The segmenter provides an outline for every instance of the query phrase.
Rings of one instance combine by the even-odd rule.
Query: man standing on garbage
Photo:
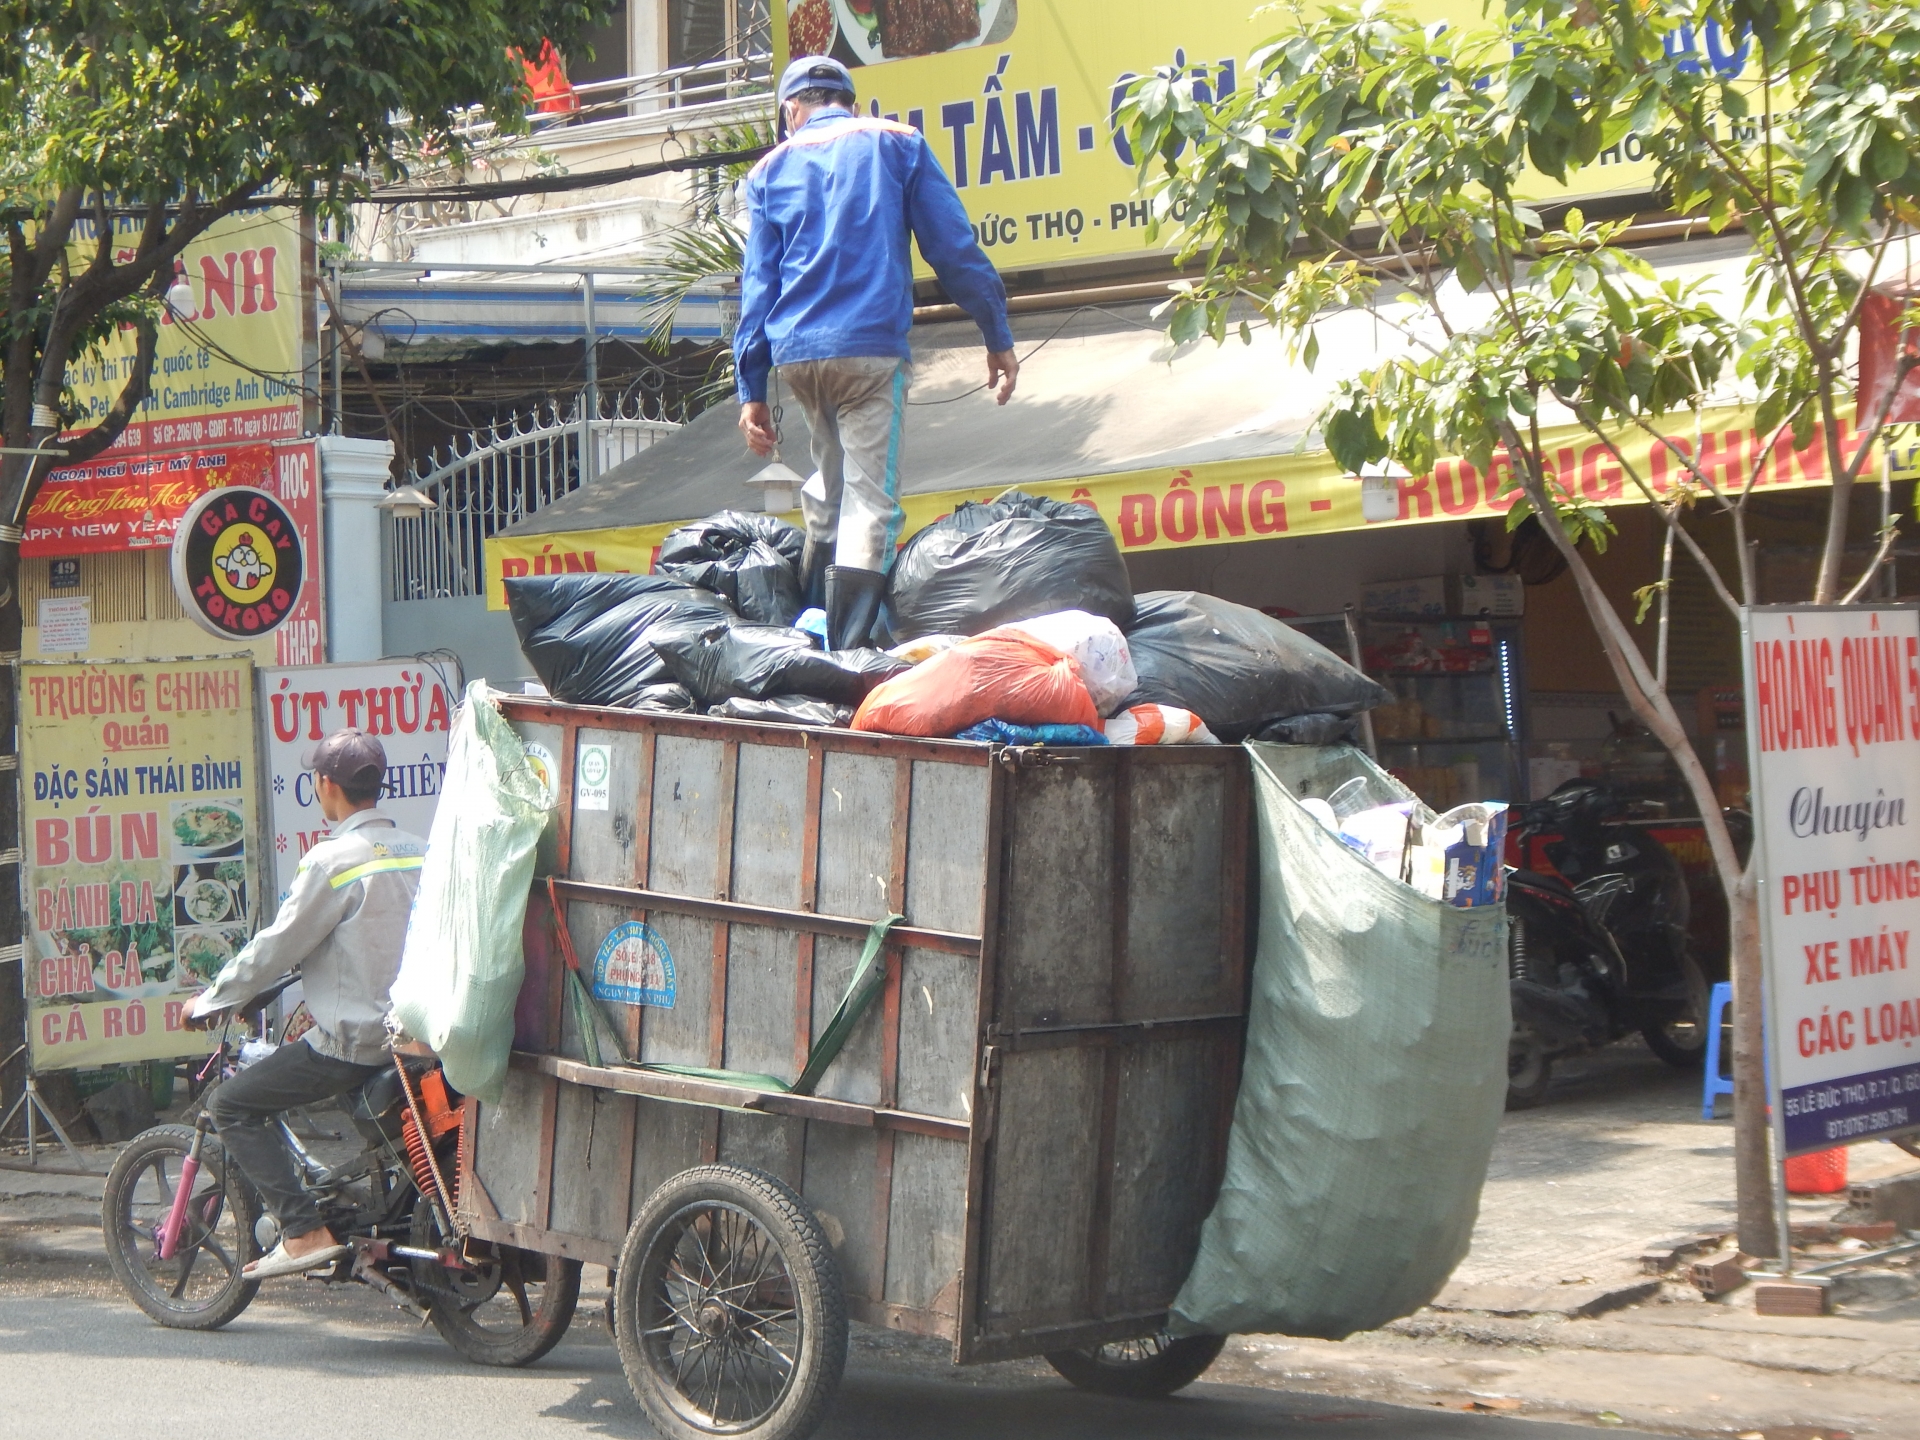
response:
[[[1003,406],[1012,395],[1018,371],[1002,282],[978,245],[963,204],[922,135],[910,125],[854,114],[854,84],[846,67],[829,57],[796,58],[785,70],[777,92],[790,137],[756,165],[746,183],[749,224],[735,352],[741,429],[755,454],[769,455],[777,441],[766,397],[771,368],[807,411],[815,471],[801,492],[808,539],[802,578],[809,606],[824,604],[831,648],[864,645],[879,611],[888,563],[904,516],[898,503],[901,438],[911,369],[912,278],[909,233],[949,294],[980,326],[987,349],[987,383]]]

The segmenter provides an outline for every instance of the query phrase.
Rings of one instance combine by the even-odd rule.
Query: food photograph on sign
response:
[[[1003,40],[1012,34],[1017,18],[1017,0],[789,0],[787,12],[788,35],[792,55],[830,54],[851,66],[875,65],[890,60],[934,54]]]
[[[210,1048],[209,1036],[184,1029],[182,1009],[250,935],[256,918],[250,847],[255,803],[252,667],[241,658],[223,660],[23,665],[21,735],[27,912],[26,977],[34,1065],[41,1070],[82,1068],[201,1054]]]

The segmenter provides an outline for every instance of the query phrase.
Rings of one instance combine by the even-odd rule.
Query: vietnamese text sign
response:
[[[1756,607],[1746,621],[1751,767],[1760,873],[1774,1112],[1790,1155],[1920,1126],[1920,956],[1911,943],[1920,930],[1920,608],[1910,606]]]
[[[1055,481],[1018,481],[1024,492],[1092,507],[1103,517],[1124,553],[1251,542],[1364,529],[1505,516],[1518,492],[1511,488],[1509,457],[1496,450],[1486,473],[1458,457],[1441,458],[1428,475],[1399,478],[1348,476],[1324,450],[1130,471]],[[505,578],[585,572],[648,572],[664,535],[695,516],[675,522],[610,529],[496,536],[485,540],[488,607],[506,609]],[[1682,432],[1658,441],[1638,430],[1618,434],[1615,442],[1659,497],[1691,478],[1673,448],[1687,454],[1716,484],[1738,491],[1769,438],[1755,431],[1750,410],[1727,408],[1703,412],[1698,435],[1689,416]],[[1582,426],[1569,425],[1542,432],[1548,457],[1567,489],[1587,503],[1608,506],[1639,503],[1644,499],[1601,443]],[[1775,437],[1754,489],[1768,491],[1829,484],[1824,433],[1817,426],[1805,449],[1794,450],[1790,436]],[[965,501],[988,501],[1003,485],[972,491],[943,491],[903,495],[903,540]],[[1850,426],[1841,439],[1846,454],[1857,441]]]
[[[25,556],[66,556],[169,546],[181,517],[193,503],[213,488],[238,485],[268,487],[274,478],[274,446],[258,443],[149,455],[108,454],[87,463],[51,471],[29,510],[21,552]]]
[[[273,669],[261,671],[271,826],[271,853],[277,898],[285,898],[301,857],[330,831],[300,757],[313,745],[335,730],[357,726],[380,739],[389,764],[379,807],[403,829],[424,838],[429,835],[446,764],[451,714],[461,689],[457,666],[432,667],[412,659],[362,664]]]
[[[823,50],[851,66],[861,109],[919,128],[956,186],[987,254],[999,268],[1026,268],[1146,249],[1150,209],[1136,188],[1133,151],[1114,125],[1114,116],[1136,78],[1167,68],[1192,80],[1196,102],[1207,105],[1258,81],[1248,63],[1254,49],[1292,26],[1286,11],[1247,0],[1187,0],[1182,5],[1129,0],[981,0],[977,24],[953,6],[848,4],[845,0],[775,0],[776,74],[790,56]],[[1570,191],[1531,171],[1520,193],[1527,198],[1646,192],[1655,173],[1638,135],[1628,134],[1577,175]],[[1712,22],[1677,34],[1685,61],[1739,84],[1759,79],[1751,45]],[[1423,22],[1466,27],[1499,23],[1478,4],[1417,0],[1410,9]],[[912,9],[889,36],[878,14]],[[1751,139],[1751,126],[1727,121],[1733,139]]]
[[[34,1065],[41,1070],[86,1067],[208,1053],[212,1036],[183,1029],[181,1009],[251,936],[254,911],[252,841],[256,800],[252,663],[238,659],[23,665],[21,742],[27,924],[24,971]]]

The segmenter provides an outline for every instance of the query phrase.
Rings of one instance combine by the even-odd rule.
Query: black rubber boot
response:
[[[826,571],[826,606],[829,648],[834,651],[867,646],[879,615],[886,579],[882,572],[842,566],[829,566]]]
[[[817,542],[809,537],[805,543],[799,571],[803,609],[826,609],[826,577],[829,559],[834,549],[834,541]]]

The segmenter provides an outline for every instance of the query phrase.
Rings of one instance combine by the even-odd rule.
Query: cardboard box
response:
[[[1455,613],[1464,616],[1521,617],[1524,613],[1524,583],[1519,575],[1464,575],[1453,578]]]
[[[1412,579],[1376,582],[1363,588],[1361,607],[1364,613],[1397,616],[1428,616],[1441,617],[1447,615],[1448,591],[1447,576],[1432,576]]]

